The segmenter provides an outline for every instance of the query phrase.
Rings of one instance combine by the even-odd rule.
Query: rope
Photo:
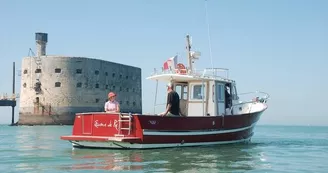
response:
[[[207,14],[208,9],[207,4],[207,0],[205,0],[205,10],[206,18],[207,28],[208,40],[209,48],[211,63],[213,74],[214,72],[213,61],[211,44],[210,33],[210,27],[208,17],[208,12]]]

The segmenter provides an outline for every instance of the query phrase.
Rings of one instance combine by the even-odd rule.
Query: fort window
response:
[[[61,87],[61,83],[60,82],[56,82],[55,85],[55,87]]]
[[[95,88],[99,88],[99,84],[97,84],[96,83]]]
[[[95,70],[95,75],[99,75],[99,71],[97,70]]]
[[[26,83],[25,84],[24,82],[23,87],[26,88]]]
[[[36,102],[38,105],[39,101],[39,97],[36,97],[35,103]]]
[[[122,74],[120,74],[119,78],[121,79],[122,78]]]
[[[26,69],[22,72],[25,74],[27,74],[27,69]]]
[[[129,92],[129,88],[126,88],[126,92]]]
[[[130,77],[126,76],[126,80],[127,79]]]
[[[115,90],[115,86],[113,86],[112,89]]]
[[[82,86],[82,83],[80,82],[78,83],[77,83],[76,87],[79,88],[83,87]]]
[[[133,102],[133,106],[136,106],[136,102]]]
[[[115,77],[115,73],[112,73],[112,77],[114,78]]]
[[[120,106],[122,103],[122,101],[120,101]]]
[[[60,68],[56,68],[55,71],[55,73],[61,73],[61,69]]]
[[[105,76],[108,76],[108,72],[105,72]]]
[[[105,89],[108,89],[109,86],[107,85],[106,84]]]
[[[133,92],[135,92],[135,88],[133,88]]]
[[[99,99],[96,99],[95,102],[98,103],[99,101]]]
[[[41,73],[41,69],[37,69],[36,68],[35,73]]]
[[[126,101],[126,103],[129,107],[129,101]]]
[[[76,74],[81,74],[82,73],[82,69],[76,69]]]
[[[122,87],[120,87],[120,91],[122,91]]]

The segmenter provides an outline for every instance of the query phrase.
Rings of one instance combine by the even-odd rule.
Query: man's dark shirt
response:
[[[179,105],[180,101],[178,93],[176,91],[172,91],[168,93],[167,100],[167,105],[170,104],[171,104],[171,109],[170,107],[169,112],[175,115],[179,115],[180,109]]]

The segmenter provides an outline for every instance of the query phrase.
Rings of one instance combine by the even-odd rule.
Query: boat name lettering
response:
[[[149,123],[153,125],[157,124],[157,121],[155,120],[149,120]]]
[[[118,129],[118,121],[116,120],[114,120],[114,126],[117,131]]]
[[[108,125],[107,124],[107,123],[98,122],[98,120],[95,120],[94,123],[94,125],[96,128],[101,127],[112,127],[113,125],[111,119]],[[118,120],[115,120],[114,122],[114,126],[117,130],[117,126],[116,121]]]

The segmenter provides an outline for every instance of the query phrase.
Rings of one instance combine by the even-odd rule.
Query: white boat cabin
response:
[[[189,43],[189,37],[187,34],[187,54],[189,63],[189,67],[187,69],[183,63],[177,63],[177,56],[171,58],[164,63],[164,66],[160,72],[155,69],[153,74],[146,79],[154,80],[158,82],[161,81],[166,83],[171,82],[175,91],[180,95],[180,105],[181,113],[185,116],[216,116],[235,115],[255,112],[264,109],[265,104],[256,104],[259,103],[263,103],[266,99],[259,101],[258,99],[245,102],[240,102],[237,92],[236,83],[228,78],[228,69],[217,68],[205,69],[202,71],[193,70],[192,65],[193,61],[201,54],[190,51],[191,47]],[[157,88],[156,90],[156,97],[157,95]]]
[[[158,74],[154,74],[147,79],[149,79],[166,82],[171,82],[173,85],[173,89],[179,94],[180,98],[180,105],[181,113],[186,116],[217,116],[228,115],[233,113],[231,109],[233,104],[234,105],[239,103],[236,86],[235,82],[226,78],[219,77],[212,74],[208,74],[208,72],[213,73],[213,69],[205,69],[203,74],[198,74],[194,72],[185,73],[183,74],[179,73],[177,69],[171,70],[166,70]],[[225,69],[214,69],[215,73]]]

